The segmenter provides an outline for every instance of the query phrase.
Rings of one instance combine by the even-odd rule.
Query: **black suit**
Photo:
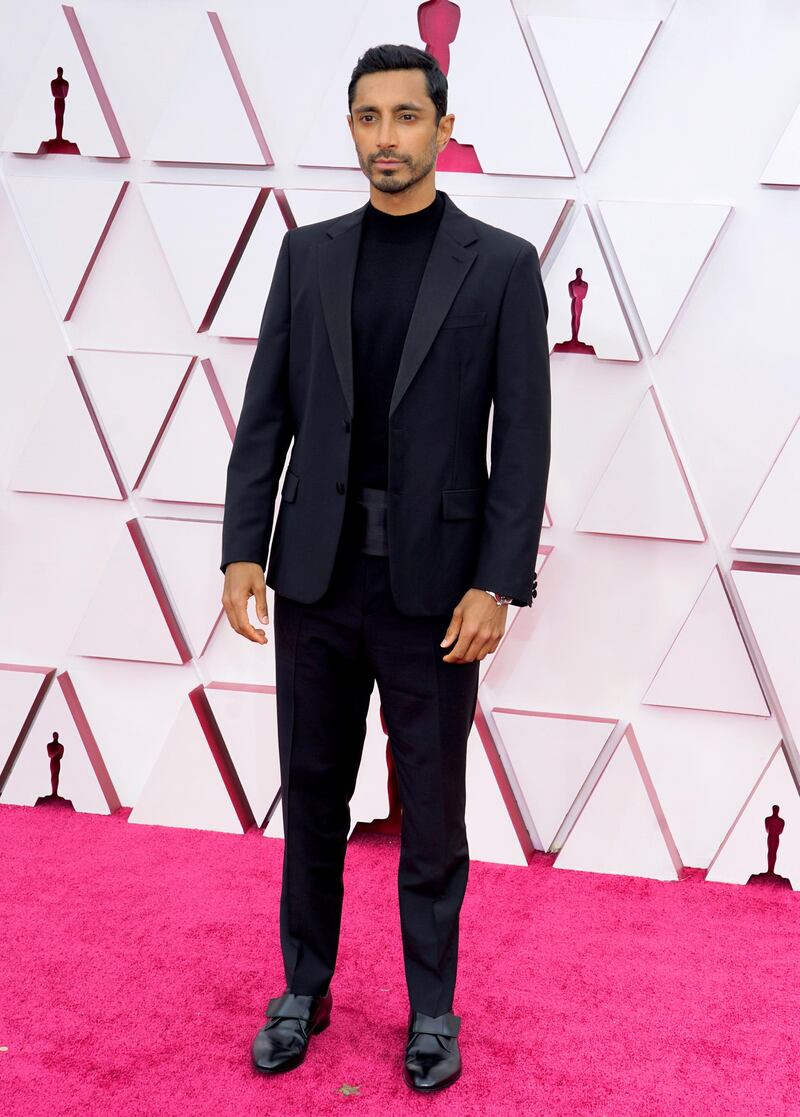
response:
[[[280,926],[287,987],[297,993],[324,994],[333,974],[338,946],[349,810],[364,741],[370,695],[377,680],[404,811],[398,884],[406,977],[412,1010],[436,1016],[452,1010],[457,961],[458,923],[470,863],[464,822],[466,748],[477,699],[480,662],[444,663],[441,642],[456,604],[470,587],[493,589],[531,605],[550,456],[550,396],[546,301],[536,249],[526,240],[469,217],[445,195],[445,205],[422,278],[395,380],[389,414],[388,491],[365,490],[348,483],[353,397],[352,295],[364,206],[349,214],[289,231],[283,239],[259,334],[228,470],[221,566],[241,559],[261,564],[275,593],[276,689],[285,839]],[[382,525],[367,533],[354,511],[365,492],[382,500]],[[268,550],[278,479],[294,435],[274,536]],[[486,472],[486,438],[491,400],[494,404],[491,476]]]
[[[547,302],[535,247],[522,238],[466,215],[445,193],[445,207],[422,280],[397,375],[390,409],[388,519],[392,592],[399,611],[412,616],[431,616],[451,610],[470,587],[489,588],[531,606],[550,459],[550,398]],[[341,533],[347,489],[351,422],[354,408],[350,303],[364,205],[351,213],[287,231],[283,240],[265,309],[228,469],[221,568],[231,561],[256,561],[266,568],[266,581],[274,590],[306,604],[318,600],[328,586]],[[278,481],[293,437],[273,539],[269,547]],[[491,473],[487,481],[486,438],[493,398]]]

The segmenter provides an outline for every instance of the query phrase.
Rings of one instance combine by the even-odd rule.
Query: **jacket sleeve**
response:
[[[254,562],[266,567],[278,483],[293,432],[288,389],[290,322],[291,317],[289,241],[291,230],[287,230],[282,241],[268,294],[228,465],[222,535],[221,571],[232,561]]]
[[[495,356],[490,471],[483,511],[482,536],[473,584],[512,597],[512,604],[531,606],[536,589],[536,562],[543,519],[550,460],[551,395],[550,390],[549,343],[547,332],[548,306],[536,247],[525,241],[511,268],[500,308]]]

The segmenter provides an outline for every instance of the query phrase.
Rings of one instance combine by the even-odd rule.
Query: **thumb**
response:
[[[440,644],[441,647],[447,646],[455,640],[460,630],[461,623],[460,618],[454,614],[443,639]]]
[[[255,591],[256,609],[259,620],[263,623],[268,624],[269,618],[267,608],[266,584],[262,581]]]

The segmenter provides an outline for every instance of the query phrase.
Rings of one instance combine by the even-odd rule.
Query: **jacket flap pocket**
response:
[[[444,519],[463,519],[477,517],[482,514],[485,491],[484,487],[476,487],[460,489],[448,489],[442,491],[442,511]]]
[[[286,471],[281,493],[281,501],[290,502],[294,500],[296,495],[299,478],[296,474],[287,469]]]
[[[486,322],[486,311],[480,311],[471,313],[452,313],[446,317],[442,323],[441,328],[450,328],[481,325]]]

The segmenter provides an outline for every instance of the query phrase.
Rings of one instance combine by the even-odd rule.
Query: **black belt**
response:
[[[382,489],[360,486],[353,489],[349,495],[351,523],[350,529],[354,535],[356,544],[363,553],[384,556],[389,555],[387,520],[388,492]]]

